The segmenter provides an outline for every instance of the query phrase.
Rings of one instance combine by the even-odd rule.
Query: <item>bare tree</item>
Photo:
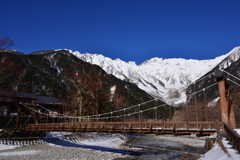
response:
[[[118,109],[127,108],[125,107],[129,106],[128,100],[126,98],[119,94],[115,93],[113,97],[113,100],[112,100],[116,107],[115,109],[118,110]]]
[[[94,76],[93,74],[90,78],[89,76],[87,81],[91,83],[90,84],[88,88],[89,93],[92,98],[95,110],[95,114],[99,114],[103,112],[105,109],[105,104],[109,102],[110,100],[110,91],[107,86],[106,88],[106,83],[108,79],[108,76],[98,72],[94,74],[96,75]]]
[[[8,89],[12,90],[16,90],[17,85],[16,80],[17,79],[13,77],[16,77],[20,76],[22,72],[19,64],[11,60],[12,59],[8,56],[10,55],[5,54],[0,56],[0,89],[8,90]]]
[[[74,66],[73,70],[75,70],[72,72],[67,69],[66,68],[63,72],[67,78],[69,82],[68,87],[68,96],[67,100],[65,100],[66,103],[70,105],[70,107],[74,109],[74,115],[77,116],[82,116],[83,114],[83,106],[86,106],[84,105],[89,104],[88,102],[89,100],[85,97],[89,97],[88,94],[87,90],[89,83],[83,74],[79,71],[78,71],[80,66]]]
[[[110,97],[110,90],[107,86],[108,75],[103,72],[98,71],[94,69],[88,70],[83,66],[85,65],[76,65],[72,67],[71,66],[71,70],[67,69],[64,70],[63,73],[68,81],[68,99],[65,101],[72,107],[70,108],[74,108],[75,113],[73,114],[76,116],[80,116],[92,114],[99,114],[104,111],[109,107]]]
[[[180,94],[178,90],[170,90],[169,93],[169,98],[173,99],[176,98],[180,98],[181,95]]]
[[[6,49],[11,47],[14,46],[14,41],[8,37],[2,37],[4,38],[0,38],[0,49]]]

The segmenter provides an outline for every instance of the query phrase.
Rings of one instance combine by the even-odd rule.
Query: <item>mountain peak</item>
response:
[[[128,64],[133,66],[137,66],[136,63],[137,62],[131,61],[127,62]]]
[[[213,68],[225,59],[229,59],[228,56],[232,57],[231,59],[238,59],[240,55],[239,53],[240,47],[236,47],[231,51],[228,54],[208,60],[200,60],[192,59],[174,58],[166,59],[155,57],[148,60],[139,65],[132,61],[128,62],[123,61],[118,58],[114,60],[111,59],[102,55],[94,54],[87,53],[83,54],[73,52],[77,57],[87,62],[98,65],[105,70],[108,74],[112,74],[118,78],[129,82],[134,83],[140,88],[144,90],[150,94],[156,97],[161,97],[167,99],[167,96],[170,91],[173,92],[173,90],[182,90],[202,76]]]
[[[0,49],[0,52],[4,52],[18,54],[25,54],[17,51],[18,50],[11,49]]]

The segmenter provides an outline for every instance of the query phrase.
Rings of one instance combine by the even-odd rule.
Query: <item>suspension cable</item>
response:
[[[230,81],[236,85],[240,86],[240,84],[237,83],[228,78],[229,82]]]
[[[235,78],[239,80],[240,82],[240,78],[237,77],[224,70],[222,70],[222,71]]]
[[[216,73],[213,73],[215,72],[211,73],[203,77],[202,77],[194,82],[195,83],[204,79]]]
[[[31,116],[32,115],[29,115],[27,121],[26,119],[25,126],[29,120]]]
[[[11,117],[6,125],[5,129],[6,128],[7,128],[10,122],[11,120],[12,122],[13,115],[12,113]],[[18,105],[14,112],[15,114],[17,110],[19,106]]]
[[[196,120],[198,123],[198,110],[197,105],[198,107],[196,100],[196,95],[198,94],[195,94],[195,102],[196,114]],[[194,84],[194,93],[195,91],[195,82]]]
[[[205,90],[203,87],[204,98],[205,108],[206,109],[205,113],[206,119],[206,123],[208,120],[208,116],[207,118],[208,114],[206,101],[206,97]]]
[[[138,106],[138,108],[141,104],[145,104],[153,101],[154,100],[158,99],[156,98],[153,99],[146,102],[126,108],[121,109],[119,110],[106,113],[102,114],[97,114],[98,118],[100,118],[101,115],[111,114],[111,116],[109,116],[101,117],[101,119],[107,119],[105,118],[109,119],[110,117],[112,121],[114,117],[115,119],[117,116],[113,116],[113,112],[114,113],[121,111],[124,111],[124,114],[120,115],[118,115],[118,117],[123,117],[128,115],[132,115],[141,113],[140,111],[126,114],[126,109],[128,109],[133,108]],[[92,115],[91,116],[87,115],[89,116],[83,116],[79,118],[83,118],[83,117],[88,119],[88,123],[90,119],[98,119],[93,117],[97,115]],[[69,118],[70,121],[70,118],[74,118],[73,117],[61,114],[57,114],[62,118]],[[187,97],[192,96],[202,91],[203,90],[199,90],[199,91],[193,93],[185,97]],[[154,109],[154,107],[149,108],[144,110],[140,110],[143,112],[147,112],[146,111]],[[35,112],[37,112],[31,108],[20,102],[20,104],[22,104],[29,109]],[[207,89],[217,84],[216,82],[215,84],[213,84],[205,88],[206,89]],[[49,116],[49,114],[44,114],[46,113],[39,112],[40,114]],[[168,104],[162,104],[164,105],[156,106],[157,108],[162,106],[166,106]],[[43,108],[48,111],[52,111],[50,110],[45,108],[40,105],[37,105]],[[51,114],[50,117],[52,117]],[[54,117],[56,117],[55,115]]]
[[[136,105],[125,108],[118,110],[113,111],[100,114],[93,115],[83,116],[80,117],[84,118],[93,117],[97,117],[98,115],[98,117],[102,115],[106,115],[112,113],[110,114],[120,112],[125,110],[134,108],[139,106],[140,105],[146,104],[151,102],[157,99],[158,98],[154,98],[154,99],[141,103]],[[50,112],[52,112],[52,111],[38,104],[37,105],[46,110]],[[71,116],[60,114],[57,115],[61,116],[60,115],[69,117]]]

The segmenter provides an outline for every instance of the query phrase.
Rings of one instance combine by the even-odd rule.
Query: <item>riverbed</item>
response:
[[[43,144],[37,144],[33,143],[30,146],[28,142],[20,145],[8,145],[0,144],[0,159],[6,159],[11,160],[16,159],[21,160],[36,159],[34,160],[46,159],[53,160],[57,159],[63,160],[67,159],[84,160],[143,160],[152,160],[160,158],[163,159],[180,159],[183,157],[192,157],[189,159],[197,159],[203,152],[206,137],[197,138],[197,137],[193,135],[189,136],[182,136],[176,137],[172,135],[161,135],[157,136],[153,134],[130,134],[126,135],[122,134],[92,133],[83,134],[80,141],[64,139],[61,139],[61,136],[64,136],[64,133],[52,133],[54,132],[48,134],[48,138],[46,138]]]
[[[157,136],[153,134],[145,134],[143,135],[132,135],[132,139],[125,143],[124,146],[128,146],[131,149],[139,152],[139,155],[133,155],[130,159],[129,157],[123,158],[121,159],[132,160],[142,160],[163,159],[180,159],[184,157],[190,159],[198,159],[204,152],[205,139],[208,137],[201,137],[199,138],[194,135],[177,136],[177,137],[173,135],[161,135]]]

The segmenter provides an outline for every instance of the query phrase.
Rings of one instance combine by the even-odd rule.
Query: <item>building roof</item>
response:
[[[4,91],[0,91],[0,96],[8,97],[12,97],[23,98],[32,99],[33,102],[38,103],[46,103],[50,104],[48,103],[55,104],[62,104],[62,101],[61,100],[54,97],[41,96],[37,96],[31,93],[27,93],[15,92]]]
[[[40,96],[36,96],[36,100],[33,101],[36,103],[51,103],[58,104],[62,104],[62,101],[54,97]]]

